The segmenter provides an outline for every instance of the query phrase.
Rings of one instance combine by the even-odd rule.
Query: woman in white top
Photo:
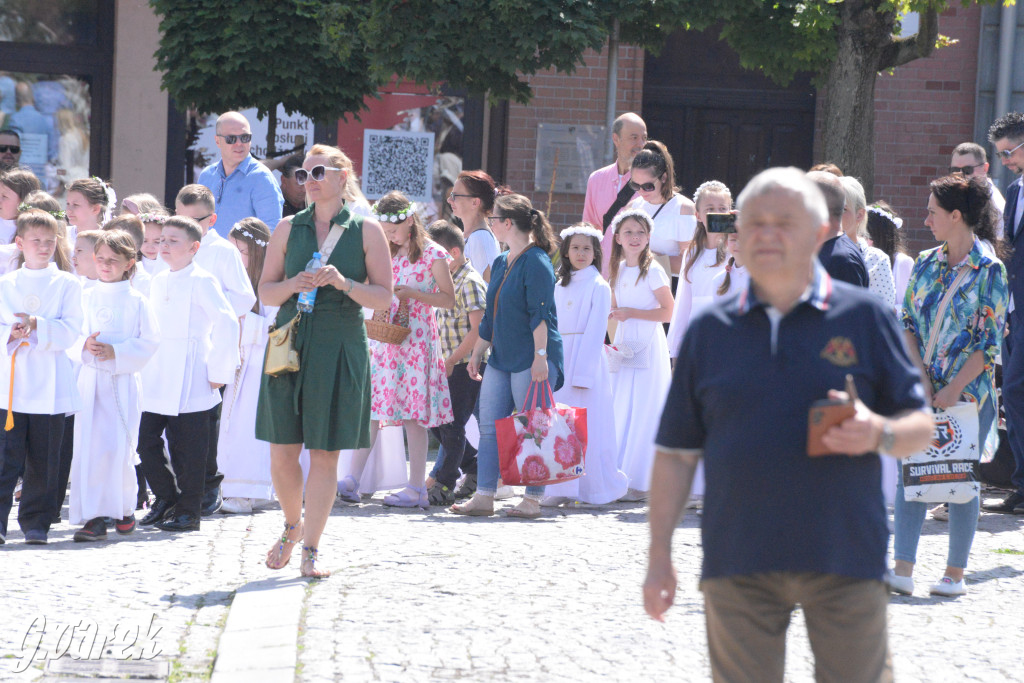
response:
[[[697,224],[695,204],[679,193],[675,185],[674,162],[666,147],[662,142],[650,139],[632,161],[630,184],[640,195],[629,204],[629,208],[642,210],[652,218],[653,230],[650,240],[650,249],[655,258],[671,276],[678,276],[683,260],[683,256],[694,236]]]
[[[841,222],[842,228],[847,237],[859,246],[868,272],[869,280],[869,291],[876,295],[889,307],[895,307],[897,304],[893,274],[889,259],[886,254],[879,249],[868,244],[866,228],[867,218],[866,201],[864,188],[856,178],[849,176],[839,177],[846,196],[846,200]]]
[[[904,222],[886,202],[880,200],[867,209],[866,230],[873,246],[881,250],[888,257],[894,279],[895,293],[895,306],[898,311],[902,306],[914,263],[913,259],[906,254],[901,229]]]
[[[704,307],[713,303],[714,292],[713,279],[725,268],[725,255],[722,234],[708,233],[705,226],[707,213],[728,213],[732,208],[732,194],[724,183],[712,179],[700,185],[694,195],[694,203],[697,213],[697,228],[693,239],[686,253],[685,262],[675,290],[675,305],[667,336],[670,357],[675,358],[690,320]]]
[[[481,274],[485,282],[489,282],[492,262],[500,253],[498,242],[489,228],[489,218],[494,206],[495,195],[499,192],[493,179],[482,170],[460,172],[448,199],[453,215],[461,221],[465,238],[465,255],[475,270]]]

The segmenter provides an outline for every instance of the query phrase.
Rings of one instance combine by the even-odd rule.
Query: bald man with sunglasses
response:
[[[13,129],[0,130],[0,172],[5,172],[18,167],[20,162],[21,152],[20,135]]]
[[[226,112],[217,118],[215,142],[221,154],[221,160],[205,168],[198,178],[198,183],[210,189],[215,198],[219,223],[225,226],[226,230],[242,219],[252,217],[259,218],[273,230],[282,217],[284,198],[278,183],[269,169],[250,155],[252,136],[249,121],[239,112]]]

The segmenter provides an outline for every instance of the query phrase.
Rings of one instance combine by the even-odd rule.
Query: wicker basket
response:
[[[411,332],[409,327],[407,302],[401,301],[392,322],[388,322],[389,310],[375,310],[372,319],[365,321],[368,338],[393,345],[401,345]]]

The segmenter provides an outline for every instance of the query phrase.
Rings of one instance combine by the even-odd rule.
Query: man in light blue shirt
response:
[[[270,170],[250,155],[251,141],[251,128],[246,118],[238,112],[227,112],[218,117],[216,124],[216,144],[221,153],[221,160],[205,168],[197,181],[211,190],[215,198],[218,223],[225,225],[225,235],[235,223],[245,218],[256,217],[266,223],[272,232],[282,217],[283,196],[276,180]]]
[[[17,111],[8,117],[7,125],[20,132],[24,157],[23,161],[38,177],[43,178],[45,174],[46,162],[57,156],[57,135],[50,120],[37,110],[31,86],[25,82],[18,82],[16,86],[16,101]],[[31,148],[32,153],[24,151]]]

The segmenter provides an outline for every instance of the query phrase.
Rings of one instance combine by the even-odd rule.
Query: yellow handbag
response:
[[[301,311],[285,325],[277,328],[271,328],[268,337],[267,350],[264,371],[266,375],[277,376],[298,371],[300,367],[298,353],[295,348],[295,332],[301,317]]]

